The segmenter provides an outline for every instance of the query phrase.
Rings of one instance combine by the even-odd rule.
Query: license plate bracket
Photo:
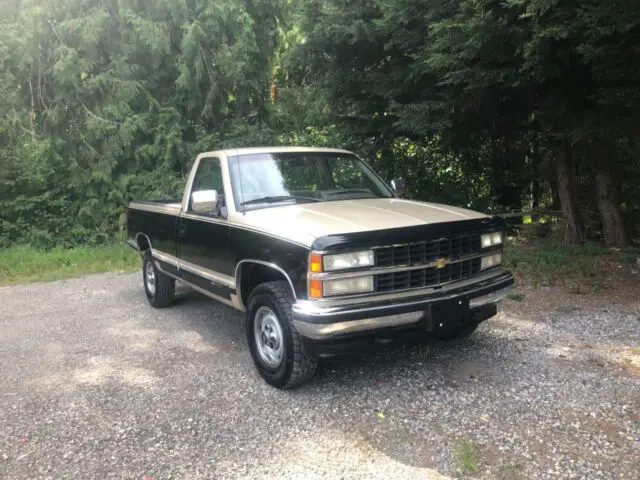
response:
[[[429,322],[429,330],[436,332],[446,332],[460,328],[470,321],[469,299],[465,298],[457,298],[435,303],[430,307]]]

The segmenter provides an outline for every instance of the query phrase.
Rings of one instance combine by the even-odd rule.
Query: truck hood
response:
[[[310,247],[316,238],[331,235],[382,230],[464,220],[488,218],[485,214],[461,208],[432,203],[412,201],[393,198],[376,198],[299,204],[250,211],[243,215],[239,214],[239,223],[276,235]]]

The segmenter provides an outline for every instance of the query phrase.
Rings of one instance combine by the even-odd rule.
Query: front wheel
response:
[[[291,306],[292,300],[289,285],[285,282],[270,282],[259,285],[250,295],[246,316],[246,331],[247,339],[253,360],[261,376],[270,384],[278,388],[290,389],[301,385],[310,379],[315,373],[317,366],[317,361],[311,358],[307,353],[301,338],[293,325]]]
[[[174,298],[175,288],[175,280],[159,270],[156,266],[150,251],[144,253],[143,262],[143,281],[147,298],[150,304],[154,307],[159,308],[163,308],[172,304]]]

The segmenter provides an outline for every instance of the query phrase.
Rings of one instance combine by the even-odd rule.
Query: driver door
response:
[[[232,198],[225,191],[220,159],[216,157],[200,158],[189,196],[186,210],[180,217],[178,228],[178,250],[180,276],[189,283],[226,300],[230,299],[231,291],[235,288],[233,254],[230,247],[229,236],[229,227],[225,218],[226,202]],[[196,212],[193,208],[193,193],[215,190],[217,194],[217,205],[208,212]]]

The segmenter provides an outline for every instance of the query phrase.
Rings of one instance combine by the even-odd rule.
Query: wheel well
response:
[[[250,295],[254,288],[263,283],[273,281],[286,281],[289,286],[289,281],[283,273],[275,269],[265,265],[256,263],[246,263],[242,265],[239,273],[240,277],[240,291],[242,304],[246,306]],[[295,296],[295,291],[291,293]]]
[[[151,247],[149,240],[147,236],[143,234],[138,234],[136,241],[140,252],[143,252],[150,249]]]

